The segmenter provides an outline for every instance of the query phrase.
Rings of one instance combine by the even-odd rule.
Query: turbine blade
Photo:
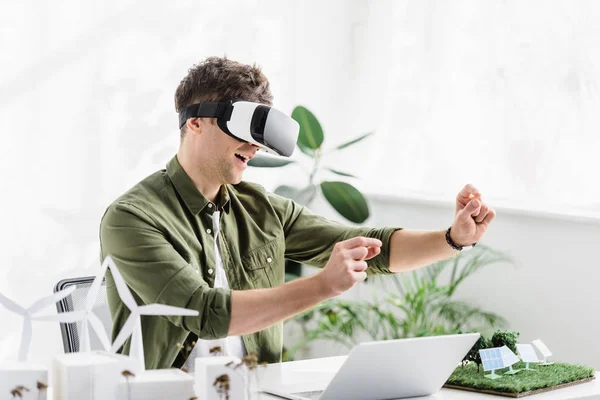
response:
[[[70,286],[70,287],[48,296],[41,298],[36,301],[30,306],[28,310],[32,314],[41,309],[45,307],[55,303],[65,298],[74,292],[76,288],[75,286]]]
[[[72,311],[74,312],[69,312],[50,315],[36,316],[32,317],[33,320],[48,321],[57,321],[63,323],[72,323],[86,319],[86,311]]]
[[[133,312],[137,308],[137,304],[118,268],[112,259],[108,255],[105,260],[107,267],[111,272],[113,276],[117,290],[121,299],[126,306]]]
[[[92,312],[88,316],[88,320],[100,341],[105,351],[108,351],[110,348],[110,341],[107,334],[106,330],[100,319]]]
[[[97,275],[91,285],[88,291],[86,299],[86,310],[91,311],[98,297],[98,294],[107,268],[103,265],[102,272]]]
[[[13,312],[21,315],[25,314],[26,310],[15,302],[7,297],[0,293],[0,302],[4,307]]]
[[[115,340],[112,345],[111,350],[113,352],[117,352],[123,345],[127,339],[132,333],[135,327],[136,321],[140,316],[135,313],[131,313],[129,317],[121,329]]]

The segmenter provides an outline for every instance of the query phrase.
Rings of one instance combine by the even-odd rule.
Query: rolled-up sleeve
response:
[[[321,268],[325,266],[329,259],[336,243],[355,237],[362,236],[376,238],[382,241],[381,253],[372,259],[367,261],[368,267],[366,271],[368,276],[380,274],[394,274],[389,270],[390,238],[393,232],[402,228],[385,227],[383,228],[355,227],[344,225],[315,214],[308,209],[289,199],[271,193],[270,200],[283,225],[286,246],[285,257],[292,260]]]
[[[138,207],[125,203],[118,203],[110,207],[103,217],[100,229],[101,255],[102,261],[107,255],[112,257],[128,285],[137,299],[145,304],[159,303],[199,311],[199,316],[163,316],[172,323],[186,330],[193,332],[203,339],[214,339],[226,337],[229,330],[231,314],[231,290],[222,288],[210,288],[195,268],[182,257],[167,239],[154,220]],[[111,284],[112,276],[107,276],[107,283]]]

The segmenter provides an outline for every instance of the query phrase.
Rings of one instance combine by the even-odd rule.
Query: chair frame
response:
[[[79,341],[78,332],[76,328],[76,323],[59,323],[63,342],[64,352],[68,353],[79,352]],[[61,280],[55,285],[54,290],[55,293],[61,290],[63,290],[71,286],[86,283],[91,284],[95,277],[93,276],[87,276],[85,277],[69,278]],[[74,311],[71,295],[67,297],[56,303],[57,311],[59,313]],[[104,279],[102,284],[105,284]]]

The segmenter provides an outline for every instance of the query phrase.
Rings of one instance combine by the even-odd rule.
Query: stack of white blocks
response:
[[[228,375],[230,383],[229,398],[237,400],[248,400],[246,394],[244,368],[242,367],[237,370],[227,366],[228,363],[233,362],[239,365],[240,361],[237,357],[221,356],[216,357],[199,357],[195,359],[195,387],[198,398],[204,400],[221,400],[222,398],[217,391],[214,385],[216,378],[223,375]]]
[[[246,378],[244,366],[234,370],[228,363],[240,364],[239,358],[226,356],[199,358],[195,359],[195,377],[179,369],[141,370],[136,359],[123,355],[100,351],[89,352],[62,354],[54,357],[52,368],[52,385],[53,400],[78,400],[82,399],[97,400],[115,399],[120,400],[139,400],[188,399],[195,397],[205,400],[220,400],[221,398],[214,384],[218,376],[229,375],[229,399],[246,400]],[[4,399],[13,390],[20,386],[27,388],[20,391],[22,400],[45,400],[47,389],[38,390],[38,381],[45,388],[48,384],[48,371],[46,366],[23,362],[0,368],[0,399]],[[131,374],[122,374],[128,370]]]
[[[0,367],[0,399],[18,398],[22,400],[45,400],[47,397],[47,389],[38,389],[38,382],[44,386],[48,387],[48,371],[46,367],[42,365],[35,364],[28,362],[19,362],[9,365]],[[11,395],[10,393],[18,387],[25,387],[19,391],[21,397]]]
[[[135,374],[138,372],[137,361],[127,356],[100,351],[63,354],[55,357],[53,361],[53,378],[52,382],[53,400],[73,400],[86,399],[95,400],[116,399],[119,392],[119,384],[124,377],[122,372],[127,370]]]
[[[119,389],[118,400],[149,400],[180,399],[187,400],[195,396],[194,391],[194,380],[191,375],[179,369],[174,369],[151,370],[141,371],[134,377],[122,378],[119,383]]]
[[[139,363],[134,359],[123,355],[104,352],[87,352],[66,354],[55,357],[53,367],[53,385],[54,400],[73,400],[78,399],[103,400],[107,399],[126,400],[138,400],[189,399],[194,397],[194,380],[192,376],[178,369],[150,370],[140,370]],[[127,370],[132,374],[122,374]]]

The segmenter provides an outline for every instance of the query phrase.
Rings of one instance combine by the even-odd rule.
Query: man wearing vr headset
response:
[[[150,369],[186,366],[193,370],[193,359],[198,356],[208,356],[211,348],[219,346],[224,353],[239,356],[255,352],[261,361],[276,362],[281,361],[283,321],[347,290],[370,275],[387,274],[415,269],[452,256],[478,242],[495,216],[495,212],[481,201],[481,194],[469,184],[458,193],[453,226],[448,230],[418,231],[389,228],[348,227],[323,218],[291,200],[267,192],[258,185],[241,180],[248,163],[259,149],[284,156],[292,155],[298,133],[298,124],[283,113],[271,107],[273,98],[266,78],[258,68],[215,56],[191,68],[176,90],[175,106],[179,116],[181,142],[179,150],[165,168],[144,179],[109,206],[102,220],[100,231],[102,260],[110,254],[140,304],[159,303],[198,310],[200,316],[142,316],[146,367]],[[114,324],[113,339],[128,317],[129,311],[121,301],[109,272],[107,276],[108,299]],[[289,259],[323,268],[319,274],[284,283],[284,259]],[[192,352],[180,351],[181,342],[193,348]],[[129,340],[122,350],[128,353]]]

